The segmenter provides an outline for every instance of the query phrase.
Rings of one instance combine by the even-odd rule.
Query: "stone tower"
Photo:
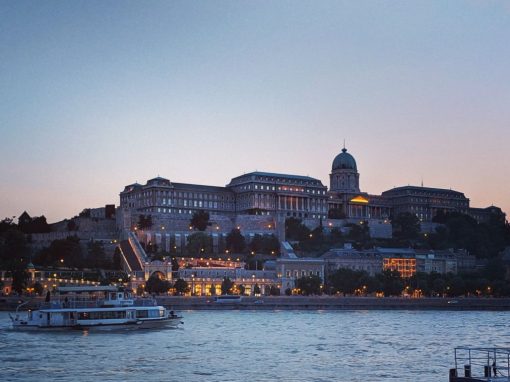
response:
[[[352,155],[348,153],[346,148],[344,147],[341,153],[336,156],[332,165],[332,171],[330,175],[330,192],[347,193],[360,193],[359,184],[359,174],[357,170],[356,162]]]

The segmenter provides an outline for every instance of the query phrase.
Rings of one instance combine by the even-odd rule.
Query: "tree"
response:
[[[75,236],[73,236],[63,239],[54,240],[49,247],[42,250],[33,262],[35,262],[41,265],[48,266],[55,266],[59,267],[61,266],[79,268],[84,268],[84,257],[79,238]]]
[[[487,279],[492,280],[504,280],[506,275],[506,267],[503,261],[500,257],[496,257],[498,258],[493,258],[488,260],[484,270],[484,275]]]
[[[79,213],[79,217],[90,218],[91,216],[91,212],[89,208],[85,208],[87,209],[81,210],[83,211]]]
[[[449,290],[449,294],[452,296],[457,296],[464,295],[466,291],[465,290],[466,286],[464,280],[459,276],[455,276],[451,281],[450,289]]]
[[[217,295],[216,294],[216,286],[213,284],[211,284],[210,291],[211,296]]]
[[[230,279],[229,277],[224,277],[222,282],[221,285],[221,289],[222,295],[230,294],[234,284]]]
[[[169,282],[166,280],[161,279],[157,276],[156,275],[152,275],[147,281],[146,283],[146,287],[145,287],[148,293],[157,293],[155,294],[163,293],[167,293],[171,286]]]
[[[112,269],[119,270],[121,269],[121,259],[120,248],[118,247],[116,247],[113,255],[112,262]]]
[[[361,247],[363,243],[365,243],[370,240],[370,236],[369,231],[368,222],[364,221],[360,223],[362,224],[349,224],[350,230],[348,235],[348,239],[353,241],[357,243]]]
[[[289,240],[299,241],[303,241],[309,238],[310,230],[302,223],[300,219],[292,218],[288,218],[285,222],[286,238]]]
[[[226,238],[226,245],[228,250],[235,253],[239,253],[243,251],[245,249],[246,245],[245,239],[244,237],[241,233],[239,229],[232,229]]]
[[[15,229],[10,229],[2,234],[0,241],[0,269],[12,271],[14,270],[25,269],[28,263],[31,252],[25,235],[21,232]]]
[[[195,255],[197,254],[201,255],[209,254],[213,252],[213,242],[211,236],[203,232],[198,232],[191,234],[188,238],[187,250],[189,254]]]
[[[241,283],[238,287],[239,293],[240,295],[244,295],[246,290],[245,286],[242,284]]]
[[[26,270],[29,260],[31,252],[24,234],[16,229],[10,229],[2,233],[2,237],[0,237],[0,268],[11,272],[12,278],[12,289],[20,295],[27,286],[30,276]]]
[[[280,294],[280,289],[275,285],[271,285],[269,289],[269,295],[274,296],[279,296]]]
[[[179,263],[177,259],[178,258],[172,257],[171,261],[172,271],[173,272],[177,272],[179,269],[180,268]]]
[[[377,278],[380,280],[383,292],[386,297],[391,296],[400,296],[404,288],[404,284],[402,280],[398,271],[394,270],[386,270],[381,273],[377,274]]]
[[[348,294],[353,294],[355,290],[362,287],[363,283],[361,280],[367,273],[360,271],[355,271],[350,269],[344,268],[340,268],[329,276],[329,286],[332,287],[335,292],[343,293],[344,296]]]
[[[278,255],[280,248],[280,243],[277,237],[273,234],[269,235],[265,235],[263,236],[262,247],[262,253],[274,255]]]
[[[256,233],[248,245],[250,252],[255,253],[261,252],[263,247],[263,239],[262,235]]]
[[[18,294],[22,294],[23,290],[27,287],[30,276],[28,272],[26,270],[22,269],[17,269],[13,271],[12,272],[12,289],[18,293]]]
[[[204,231],[206,230],[208,225],[209,225],[209,213],[205,211],[201,210],[198,210],[200,211],[194,213],[190,221],[190,226],[194,229],[196,229],[200,231]]]
[[[404,212],[399,214],[391,220],[393,230],[396,237],[407,240],[412,240],[417,238],[419,234],[420,230],[420,221],[416,215],[408,212]]]
[[[37,295],[41,296],[44,290],[43,285],[39,282],[35,282],[32,286],[32,287]]]
[[[298,288],[303,295],[319,295],[322,293],[321,288],[322,281],[320,277],[316,275],[310,276],[304,276],[300,278],[296,279],[296,288]]]
[[[445,291],[446,287],[446,282],[441,278],[437,278],[433,281],[432,285],[432,289],[436,294],[443,295]]]
[[[288,287],[285,291],[285,295],[287,296],[291,296],[292,294],[292,290],[289,288]]]
[[[16,230],[17,228],[17,227],[12,218],[7,218],[7,217],[0,221],[0,234],[6,232],[10,230]]]
[[[27,234],[36,233],[47,233],[51,231],[49,224],[48,224],[44,215],[28,219],[26,221],[20,222],[19,227],[21,231]]]
[[[106,255],[104,249],[104,247],[102,243],[98,241],[90,241],[87,246],[87,267],[92,268],[111,268],[111,263],[106,259]]]
[[[260,295],[261,291],[259,285],[257,284],[255,284],[253,290],[253,294],[256,295]]]
[[[178,278],[174,284],[174,286],[175,290],[178,295],[182,295],[190,291],[190,289],[187,282],[184,280],[180,278],[179,279]]]

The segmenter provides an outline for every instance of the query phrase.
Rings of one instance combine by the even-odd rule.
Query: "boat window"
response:
[[[101,311],[97,312],[80,312],[78,316],[78,319],[83,320],[91,320],[112,319],[122,319],[126,318],[126,311]]]
[[[148,318],[148,310],[137,310],[136,313],[136,317],[139,318]]]

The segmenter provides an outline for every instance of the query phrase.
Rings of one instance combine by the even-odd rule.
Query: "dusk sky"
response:
[[[362,191],[377,194],[392,187],[412,184],[448,188],[464,192],[474,208],[496,205],[510,213],[510,1],[294,1],[6,1],[0,1],[0,180],[0,218],[20,215],[26,209],[31,216],[44,214],[52,222],[75,215],[85,208],[119,203],[119,193],[125,185],[160,175],[176,182],[225,186],[231,178],[254,170],[314,176],[329,186],[330,165],[345,143],[357,162]]]

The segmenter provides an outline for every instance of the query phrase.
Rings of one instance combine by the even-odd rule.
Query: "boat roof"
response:
[[[108,285],[109,286],[76,286],[58,287],[57,290],[59,293],[63,293],[76,292],[74,293],[89,292],[108,291],[115,292],[119,290],[120,289],[116,286],[112,286]]]

